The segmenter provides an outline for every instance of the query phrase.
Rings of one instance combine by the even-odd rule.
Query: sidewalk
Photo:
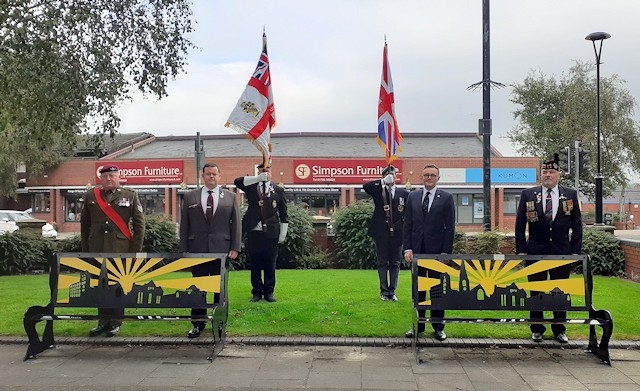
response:
[[[536,344],[527,340],[450,339],[443,344],[425,337],[419,356],[424,361],[417,365],[408,340],[400,338],[300,338],[277,337],[228,338],[226,347],[211,364],[205,358],[211,353],[205,337],[192,342],[184,338],[58,338],[58,347],[41,353],[36,360],[22,361],[26,348],[26,339],[2,337],[0,341],[0,390],[143,390],[186,389],[247,390],[275,389],[352,390],[357,389],[384,390],[640,390],[640,341],[616,341],[611,349],[612,367],[601,363],[594,355],[582,351],[587,341],[575,341],[566,348],[551,340]]]

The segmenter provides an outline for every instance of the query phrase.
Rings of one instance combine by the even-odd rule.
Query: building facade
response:
[[[98,171],[103,164],[114,163],[119,166],[122,185],[137,190],[146,214],[164,214],[179,222],[182,195],[199,185],[199,173],[196,168],[195,136],[150,137],[126,145],[99,159],[81,158],[69,159],[40,177],[29,177],[19,193],[19,203],[31,205],[33,216],[55,222],[59,232],[77,232],[85,193],[99,182]],[[381,171],[386,165],[383,152],[372,133],[272,133],[273,160],[272,181],[283,186],[290,204],[307,204],[313,214],[330,217],[339,208],[368,197],[362,189],[363,183],[381,177]],[[456,204],[457,228],[463,231],[481,231],[485,207],[482,184],[482,140],[474,133],[409,133],[403,135],[402,150],[394,164],[400,171],[400,185],[412,189],[420,188],[422,167],[428,163],[437,165],[441,172],[440,187],[452,193]],[[534,157],[505,157],[492,148],[491,167],[491,214],[493,227],[509,231],[513,229],[520,190],[538,184],[539,159]],[[205,162],[216,162],[221,168],[222,184],[234,191],[233,181],[236,177],[255,174],[255,167],[263,161],[256,148],[242,135],[201,136]]]

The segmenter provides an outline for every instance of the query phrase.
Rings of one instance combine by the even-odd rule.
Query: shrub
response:
[[[81,252],[82,249],[81,244],[81,238],[80,234],[78,234],[63,240],[59,240],[57,243],[58,251],[62,253],[68,253]]]
[[[369,201],[358,201],[346,207],[339,209],[334,215],[335,221],[334,225],[335,233],[335,238],[339,253],[345,260],[345,267],[349,269],[370,269],[377,268],[375,244],[372,238],[368,235],[367,230],[368,224],[373,213],[374,205]]]
[[[279,246],[278,259],[278,268],[290,268],[295,267],[296,261],[305,258],[311,254],[312,235],[314,230],[312,217],[308,214],[307,210],[297,205],[288,205],[287,211],[288,217],[288,231],[284,242]]]
[[[467,237],[465,233],[460,231],[455,231],[454,238],[453,250],[453,254],[467,254],[468,246],[468,242]]]
[[[473,240],[470,241],[469,246],[469,254],[499,254],[503,239],[502,235],[496,232],[492,231],[484,231],[473,236]]]
[[[145,217],[145,232],[143,244],[143,251],[153,253],[174,253],[179,252],[179,242],[176,224],[170,220],[167,216],[159,215],[150,215]]]
[[[0,275],[5,275],[20,274],[36,270],[43,270],[48,271],[49,264],[54,253],[52,242],[33,233],[27,233],[18,231],[13,233],[6,233],[0,236]]]
[[[590,229],[585,229],[583,234],[582,249],[582,253],[591,256],[592,273],[597,275],[612,276],[622,275],[624,270],[624,255],[620,245],[620,241],[613,234],[594,228]]]
[[[330,257],[328,252],[317,247],[311,254],[305,257],[301,257],[296,259],[291,263],[298,269],[326,269],[331,264]]]

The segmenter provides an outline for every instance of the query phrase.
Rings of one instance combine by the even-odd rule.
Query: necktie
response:
[[[429,211],[429,204],[430,192],[427,192],[425,198],[424,196],[422,207],[424,215],[425,213],[426,215]]]
[[[207,200],[206,217],[209,222],[213,219],[213,208],[214,204],[213,195],[212,196],[213,192],[214,191],[210,190],[208,192],[209,194]]]
[[[553,215],[552,199],[551,194],[551,189],[547,189],[547,194],[545,204],[545,218],[547,222],[551,222]]]

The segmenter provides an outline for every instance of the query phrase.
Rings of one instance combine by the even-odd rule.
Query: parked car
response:
[[[0,235],[6,233],[10,233],[14,232],[19,229],[19,228],[15,222],[16,221],[9,221],[5,219],[1,220],[0,221]]]
[[[0,210],[0,221],[6,222],[17,226],[9,232],[13,232],[18,229],[31,229],[35,231],[41,232],[44,237],[57,237],[57,231],[54,235],[49,229],[43,230],[43,227],[48,224],[47,221],[33,217],[32,215],[24,211],[10,210]]]

